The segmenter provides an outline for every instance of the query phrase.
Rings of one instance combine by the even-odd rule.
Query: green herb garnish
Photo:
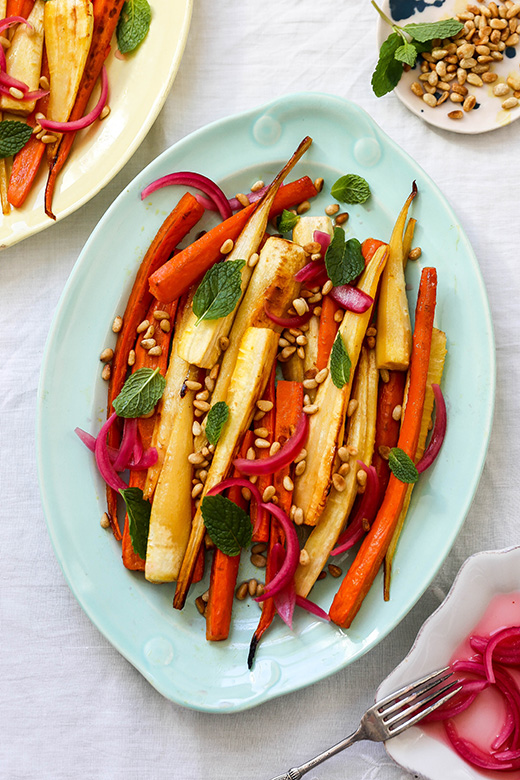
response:
[[[116,31],[118,46],[121,53],[127,53],[137,48],[147,35],[150,26],[151,18],[151,9],[147,0],[126,0],[123,6]]]
[[[0,121],[0,159],[14,155],[20,151],[29,140],[32,134],[32,128],[24,122],[9,120]]]
[[[229,417],[229,407],[225,401],[219,401],[212,406],[208,414],[205,431],[206,436],[210,444],[216,445],[221,435],[223,428]]]
[[[377,97],[381,97],[394,89],[397,85],[403,72],[404,64],[414,67],[418,53],[432,49],[432,40],[448,38],[456,35],[463,27],[463,23],[453,18],[427,23],[410,23],[402,27],[391,21],[378,6],[375,0],[371,0],[372,4],[383,19],[389,24],[393,31],[380,47],[379,59],[372,77],[372,88]]]
[[[330,368],[331,378],[335,386],[340,389],[349,382],[351,369],[351,361],[341,333],[338,332],[332,347],[330,358]]]
[[[418,480],[419,475],[416,467],[411,458],[401,449],[397,447],[395,447],[390,450],[388,462],[389,463],[389,467],[395,477],[403,483],[412,484]]]
[[[139,488],[131,487],[119,491],[125,502],[129,524],[129,532],[134,552],[144,560],[146,559],[147,544],[151,509],[151,505],[143,496],[143,491]]]
[[[119,417],[132,418],[141,417],[150,413],[163,394],[166,384],[165,378],[159,373],[159,369],[141,368],[130,375],[118,396],[114,399],[113,407]]]
[[[361,204],[367,201],[370,196],[370,188],[367,181],[361,176],[354,174],[348,174],[339,178],[334,184],[331,189],[331,195],[337,200],[350,204]]]
[[[282,213],[278,219],[278,229],[280,233],[287,233],[293,230],[293,229],[300,219],[300,216],[288,210],[284,209]]]
[[[197,319],[197,325],[204,319],[212,320],[222,318],[232,312],[240,299],[242,292],[242,278],[241,271],[245,264],[244,260],[239,259],[220,262],[215,264],[207,271],[193,297],[193,311]]]
[[[221,495],[205,496],[201,504],[201,510],[206,528],[214,544],[226,555],[235,556],[239,554],[241,549],[249,546],[252,536],[252,526],[250,517],[244,510],[229,499]]]

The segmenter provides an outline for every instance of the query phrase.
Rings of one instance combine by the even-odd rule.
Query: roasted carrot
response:
[[[368,238],[361,244],[361,250],[366,264],[371,260],[377,250],[380,246],[385,245],[385,242],[372,238]]]
[[[206,613],[206,639],[212,641],[219,641],[227,639],[230,628],[233,602],[240,561],[240,555],[228,556],[217,548],[214,553],[210,580],[209,595]],[[234,486],[229,491],[229,499],[245,510],[248,502],[244,497],[240,488]],[[241,448],[241,457],[246,457],[247,450],[252,446],[254,439],[254,432],[250,430],[245,434]],[[233,476],[236,477],[241,475],[235,468]]]
[[[20,16],[26,19],[29,15],[34,5],[35,0],[7,0],[7,5],[6,16]]]
[[[158,231],[139,268],[123,317],[123,326],[116,343],[108,394],[107,414],[111,414],[113,400],[120,392],[125,380],[128,367],[128,355],[134,344],[137,326],[142,322],[153,299],[148,289],[148,277],[152,269],[157,268],[167,260],[175,246],[191,229],[205,212],[203,208],[190,193],[184,195]],[[107,486],[107,512],[115,538],[120,541],[121,537],[117,522],[117,493]],[[109,430],[108,443],[112,446],[117,446],[121,432],[115,425]]]
[[[206,551],[204,545],[202,545],[198,553],[194,568],[193,575],[192,583],[195,584],[199,582],[203,579],[204,575],[205,567],[205,553]],[[196,511],[194,507],[194,513]]]
[[[327,295],[323,297],[321,305],[321,311],[318,335],[318,348],[316,362],[316,367],[318,371],[326,367],[328,363],[333,343],[336,337],[339,324],[334,319],[336,312],[341,308]]]
[[[14,156],[8,188],[7,196],[10,203],[17,208],[21,207],[25,201],[29,193],[44,155],[47,146],[33,134],[27,144]],[[49,99],[49,94],[37,101],[35,110],[27,119],[27,124],[36,125],[35,114],[41,112],[46,116]],[[42,62],[42,76],[49,78],[49,71],[45,47]]]
[[[304,391],[302,383],[290,381],[279,381],[276,386],[276,410],[274,440],[279,442],[282,446],[293,433],[295,429],[302,412]],[[286,477],[291,478],[291,464],[274,473],[274,485],[278,499],[278,505],[289,515],[292,503],[292,489],[288,490],[284,481]]]
[[[267,441],[275,441],[275,396],[276,362],[272,369],[270,376],[264,395],[264,400],[271,402],[273,406],[265,415],[257,425],[267,430]],[[253,542],[267,542],[269,538],[269,532],[270,516],[264,512],[262,520],[255,532],[253,536]],[[260,475],[256,484],[261,494],[272,484],[272,475]],[[256,527],[257,508],[254,501],[251,506],[251,519],[254,527]],[[269,456],[269,449],[260,449],[257,454],[258,459],[263,459]],[[256,426],[256,422],[252,423]]]
[[[144,367],[158,369],[164,375],[166,371],[168,359],[168,351],[173,331],[164,332],[159,326],[158,320],[154,318],[155,311],[166,311],[172,317],[174,313],[175,304],[164,305],[154,300],[147,314],[147,319],[156,326],[155,339],[162,351],[160,356],[151,356],[141,345],[142,336],[138,337],[135,344],[136,359],[133,368],[133,372]],[[145,561],[134,551],[129,532],[129,524],[128,515],[125,516],[122,544],[122,560],[126,568],[133,570],[145,570]],[[142,444],[145,449],[151,446],[155,422],[155,414],[149,417],[138,419],[138,429]],[[147,474],[145,470],[135,470],[130,473],[129,486],[144,489]]]
[[[332,620],[345,629],[350,626],[373,582],[391,541],[408,488],[407,484],[399,480],[392,474],[381,506],[374,522],[334,599],[329,613]],[[435,268],[425,268],[422,272],[417,303],[410,369],[410,381],[408,399],[399,437],[398,445],[409,457],[414,458],[419,438],[426,387],[436,299],[437,277]]]
[[[407,372],[397,371],[389,371],[389,382],[380,382],[377,413],[376,434],[372,464],[376,470],[379,480],[380,497],[382,501],[390,476],[390,470],[388,464],[388,455],[383,455],[391,448],[396,446],[399,437],[400,419],[395,420],[392,415],[395,408],[402,405]]]
[[[80,119],[84,113],[95,85],[101,73],[102,67],[110,50],[110,43],[116,27],[125,0],[97,0],[93,5],[94,25],[91,45],[74,105],[69,118],[70,121]],[[50,162],[50,166],[45,195],[45,211],[50,218],[55,219],[52,209],[52,201],[57,177],[68,157],[76,134],[72,132],[63,134],[53,158]]]
[[[303,387],[301,383],[289,381],[279,381],[276,386],[275,441],[279,441],[282,445],[292,434],[300,416],[303,403]],[[264,603],[260,620],[251,641],[248,659],[248,668],[252,667],[257,646],[262,636],[271,624],[276,612],[273,599],[267,599]],[[291,466],[288,466],[274,475],[274,482],[279,507],[289,515],[292,503],[292,489],[288,489],[284,483],[284,478],[290,475]],[[269,553],[277,542],[283,542],[284,538],[283,533],[276,519],[272,516],[270,525],[269,548]],[[271,556],[268,554],[268,563],[266,569],[266,584],[272,579],[274,572],[271,571]]]
[[[167,301],[179,296],[191,285],[199,280],[204,274],[221,257],[220,248],[226,239],[236,240],[258,204],[252,204],[218,225],[182,251],[173,259],[150,277],[150,290],[154,296],[163,301]],[[317,192],[309,177],[304,177],[279,188],[270,212],[270,217],[278,215],[286,208],[315,196]]]

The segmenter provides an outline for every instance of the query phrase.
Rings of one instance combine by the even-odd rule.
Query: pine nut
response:
[[[281,445],[279,441],[274,441],[271,445],[269,452],[270,457],[271,456],[275,454],[281,449]]]
[[[325,571],[321,571],[317,578],[317,580],[322,580],[326,578],[327,574]]]
[[[459,120],[463,118],[463,111],[457,110],[459,111],[452,111],[448,113],[448,117],[453,120]]]
[[[339,448],[337,453],[339,458],[342,462],[346,462],[348,461],[350,456],[347,447],[343,446]]]
[[[256,405],[258,409],[262,411],[263,412],[268,412],[272,410],[273,406],[274,405],[272,401],[264,400],[259,400]]]
[[[24,96],[24,93],[19,89],[15,87],[10,87],[8,90],[10,94],[13,98],[22,100]]]
[[[287,474],[283,479],[283,485],[284,489],[290,492],[294,489],[294,484],[290,477]]]
[[[144,339],[148,339],[152,338],[155,334],[155,327],[151,324],[146,331],[143,337]]]
[[[156,340],[152,338],[148,338],[150,339],[144,339],[140,341],[140,345],[146,350],[150,349],[156,345]]]
[[[297,525],[302,525],[304,520],[304,516],[303,509],[299,507],[296,507],[294,514],[294,523]]]
[[[307,451],[304,447],[302,449],[296,457],[295,456],[294,463],[297,464],[301,462],[301,461],[306,459],[307,455]]]
[[[201,401],[195,400],[193,403],[194,408],[199,410],[203,412],[207,412],[209,411],[211,407],[209,403],[205,401]]]
[[[106,105],[103,108],[99,117],[100,120],[103,120],[107,118],[111,112],[110,106]]]
[[[476,103],[476,99],[475,95],[468,95],[468,96],[464,101],[463,105],[463,109],[466,113],[467,112],[471,111],[474,107]]]
[[[366,472],[362,469],[361,468],[357,471],[356,475],[356,479],[358,484],[362,486],[366,485],[367,480],[367,476]]]
[[[202,384],[196,381],[190,380],[186,380],[185,383],[186,387],[190,390],[196,392],[202,389]]]
[[[332,476],[332,482],[335,489],[339,492],[343,492],[346,487],[346,483],[344,478],[338,473],[334,473]]]
[[[274,486],[270,485],[270,486],[266,487],[262,495],[262,500],[264,503],[269,501],[276,493],[276,490]],[[259,551],[255,551],[253,548],[253,552],[261,552]]]
[[[148,320],[143,320],[137,327],[136,332],[139,334],[144,333],[142,332],[146,331],[150,324]]]
[[[306,468],[306,462],[307,461],[303,460],[296,465],[295,470],[295,474],[296,476],[300,476],[305,472]]]
[[[385,384],[389,382],[390,378],[390,375],[388,369],[383,368],[381,369],[380,370],[380,377],[381,379]]]
[[[221,336],[219,340],[219,344],[221,351],[225,351],[228,348],[229,344],[229,338],[225,336]]]
[[[249,447],[246,454],[246,459],[250,460],[254,460],[256,459],[256,455],[255,451],[253,447]]]
[[[102,516],[100,522],[101,527],[107,530],[110,526],[110,520],[108,514],[105,512]]]
[[[329,204],[325,209],[325,213],[329,216],[333,216],[338,213],[340,208],[338,204]]]
[[[310,561],[310,557],[308,551],[304,549],[300,550],[299,562],[301,566],[305,566],[309,565]]]
[[[209,396],[209,391],[206,389],[198,392],[195,396],[196,400],[200,400],[204,401],[208,400]]]
[[[133,366],[135,363],[136,358],[136,354],[134,350],[130,350],[127,361],[128,366]]]
[[[262,555],[258,554],[252,554],[250,558],[251,563],[255,566],[259,568],[262,568],[266,566],[266,557]]]
[[[100,355],[100,360],[105,363],[106,363],[110,362],[113,358],[114,354],[113,350],[109,348],[105,348]]]
[[[112,330],[115,334],[116,333],[120,332],[121,329],[123,324],[123,320],[121,316],[116,316],[113,322],[112,326]]]
[[[310,310],[306,300],[303,298],[298,298],[292,301],[293,307],[299,316],[303,315]]]
[[[305,213],[310,210],[311,206],[310,202],[306,200],[299,204],[296,210],[298,215]]]
[[[303,380],[303,387],[306,389],[311,390],[316,388],[318,384],[315,379],[307,379]]]
[[[326,380],[328,376],[329,371],[327,367],[325,367],[319,371],[318,372],[315,377],[315,381],[319,384],[320,384]]]
[[[110,379],[111,373],[111,368],[109,364],[105,364],[102,371],[101,375],[103,380],[107,381]]]
[[[509,87],[515,91],[516,91],[520,90],[520,73],[511,73],[511,74],[507,79],[507,83]]]
[[[157,357],[162,355],[162,347],[159,345],[157,345],[148,350],[148,355],[153,357]]]
[[[342,464],[338,470],[338,473],[342,476],[344,476],[350,472],[350,468],[351,468],[349,463],[342,463]]]
[[[498,97],[501,97],[506,95],[509,94],[510,90],[507,84],[502,83],[498,83],[493,89],[493,94]]]
[[[170,316],[168,312],[164,310],[156,310],[153,315],[156,320],[169,319]]]
[[[246,207],[250,205],[249,200],[245,194],[241,193],[237,193],[235,196],[236,200],[240,203],[241,206]]]
[[[347,417],[351,417],[358,407],[358,403],[357,399],[351,399],[349,402],[347,409]]]
[[[220,248],[220,253],[223,254],[228,254],[232,251],[234,247],[234,243],[232,239],[228,238],[223,243]]]
[[[250,187],[251,192],[256,192],[264,187],[264,181],[262,180],[258,180]]]
[[[161,330],[162,331],[166,333],[170,332],[171,327],[170,323],[168,319],[163,319],[162,321],[161,319],[159,326]]]
[[[519,100],[515,97],[510,97],[503,101],[501,105],[502,109],[506,110],[510,110],[515,107],[519,105]]]
[[[257,584],[255,596],[258,597],[263,595],[265,591],[265,587],[263,583],[259,582]]]
[[[257,253],[253,253],[249,258],[247,262],[248,267],[252,268],[255,267],[258,262],[259,258],[259,254]]]
[[[201,615],[205,615],[204,614],[206,607],[206,605],[201,596],[200,596],[195,599],[195,604],[197,608],[197,609]]]
[[[240,600],[244,600],[246,597],[248,593],[248,582],[242,582],[238,587],[235,592],[235,595],[236,599]]]
[[[255,446],[259,449],[269,449],[271,445],[271,443],[265,439],[260,438],[256,438],[258,439],[255,439]]]
[[[322,189],[324,184],[324,179],[321,177],[319,177],[314,180],[314,185],[317,191],[317,192],[321,192]]]
[[[188,457],[188,462],[192,464],[193,465],[200,465],[204,461],[204,457],[201,452],[193,452],[195,453],[191,453]]]
[[[213,366],[210,372],[210,378],[215,381],[217,379],[219,372],[220,368],[220,364],[215,364],[217,365]]]
[[[195,421],[194,420],[192,427],[192,432],[194,436],[199,436],[202,432],[202,427],[199,422]]]
[[[304,406],[302,411],[306,414],[308,415],[312,415],[316,413],[319,409],[319,406],[316,404],[311,404]]]
[[[191,493],[192,498],[194,499],[198,497],[202,492],[204,488],[203,484],[202,483],[198,483],[193,489]]]
[[[335,220],[335,224],[340,226],[344,224],[348,221],[349,217],[349,215],[347,212],[343,212],[336,215]]]
[[[344,314],[343,313],[341,310],[339,310],[335,312],[334,317],[334,321],[338,323],[342,322]],[[316,310],[313,312],[316,313]]]
[[[479,87],[483,86],[483,83],[481,77],[474,73],[469,73],[467,79],[468,83],[469,83],[474,86],[479,86]]]
[[[210,377],[206,376],[204,380],[204,384],[209,393],[212,393],[214,389],[215,385],[215,383]]]
[[[298,347],[297,350],[297,354],[300,359],[303,360],[305,359],[305,351],[303,347]]]
[[[332,577],[337,578],[341,576],[342,574],[342,569],[338,566],[334,564],[328,564],[328,568],[327,566],[329,572]]]
[[[306,346],[308,342],[307,337],[302,334],[302,335],[296,337],[296,344],[300,346]]]
[[[384,445],[380,445],[378,448],[379,455],[385,460],[389,460],[390,449],[388,446]]]
[[[264,427],[254,429],[254,435],[258,437],[264,439],[268,437],[269,433],[268,429]]]

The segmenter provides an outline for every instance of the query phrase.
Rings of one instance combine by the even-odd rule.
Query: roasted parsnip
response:
[[[49,67],[50,94],[47,112],[47,119],[63,122],[68,120],[74,104],[92,40],[93,22],[93,8],[90,0],[46,0],[44,18],[45,43]],[[52,157],[57,144],[49,144],[48,154]]]
[[[293,230],[292,240],[296,243],[303,247],[314,242],[314,233],[316,230],[325,232],[332,236],[333,232],[333,226],[330,217],[326,216],[304,216],[299,219]]]
[[[235,366],[231,379],[226,401],[229,408],[229,416],[215,450],[201,497],[201,502],[208,490],[224,479],[228,473],[241,439],[251,422],[257,400],[262,397],[276,353],[278,341],[278,333],[270,328],[254,328],[250,327],[245,332],[241,341]],[[186,599],[198,553],[204,538],[205,528],[200,505],[193,519],[191,532],[186,552],[179,575],[173,604],[175,608],[182,609]]]
[[[45,4],[44,0],[36,0],[28,19],[30,27],[24,24],[19,24],[16,29],[9,48],[6,53],[6,70],[9,75],[28,85],[30,91],[35,91],[39,88],[44,39],[44,16]],[[34,110],[36,101],[17,100],[6,95],[2,95],[0,106],[2,110],[25,116]]]
[[[229,345],[223,354],[221,366],[211,400],[212,405],[226,399],[231,377],[237,358],[243,335],[249,327],[271,328],[279,334],[281,327],[275,324],[265,313],[264,302],[270,312],[278,316],[283,316],[287,308],[298,293],[300,285],[294,280],[294,276],[305,263],[305,252],[296,244],[283,238],[271,237],[265,243],[260,253],[259,259],[244,297],[238,308],[235,320],[229,335]],[[197,441],[197,448],[202,447],[206,438],[201,434]]]
[[[171,436],[153,498],[149,530],[145,569],[145,579],[154,582],[169,582],[176,581],[189,539],[191,527],[191,497],[193,468],[188,458],[193,449],[192,440],[193,403],[195,391],[187,389],[182,398],[178,398],[171,431]],[[196,368],[191,367],[185,378],[194,380],[198,372]]]
[[[349,456],[348,464],[350,468],[343,477],[344,487],[340,492],[332,483],[325,508],[316,526],[310,535],[305,546],[308,557],[308,564],[299,566],[295,575],[296,592],[302,596],[307,596],[323,568],[350,514],[358,490],[357,471],[357,460],[362,460],[367,466],[371,464],[375,435],[375,421],[377,410],[377,394],[378,372],[376,368],[374,351],[363,348],[361,354],[352,393],[352,399],[357,401],[357,407],[349,419],[349,429],[345,447],[358,454]],[[342,467],[342,459],[336,458],[336,468]]]
[[[317,412],[311,416],[309,435],[306,447],[308,454],[306,472],[295,482],[294,503],[304,511],[304,523],[315,526],[324,507],[331,479],[333,463],[337,448],[342,445],[344,423],[353,379],[360,351],[373,307],[370,307],[365,313],[361,314],[346,311],[339,329],[350,358],[351,366],[349,382],[340,389],[333,383],[330,372],[324,382],[319,386],[316,396]],[[376,294],[379,280],[387,259],[387,246],[383,245],[379,248],[361,276],[358,287],[374,298]]]
[[[286,176],[312,143],[312,139],[307,137],[300,145],[292,157],[276,177],[259,203],[236,242],[226,261],[240,259],[246,261],[242,273],[242,297],[245,292],[253,271],[248,261],[257,252],[265,232],[272,203],[279,188]],[[203,320],[197,324],[197,319],[193,313],[185,329],[179,349],[180,356],[190,363],[205,368],[213,366],[221,353],[220,338],[228,336],[237,311],[237,306],[230,314],[217,320]]]
[[[431,384],[441,384],[442,377],[447,350],[446,345],[446,334],[435,327],[432,332],[431,347],[425,398],[418,444],[415,459],[416,464],[424,453],[434,406],[434,396]],[[387,602],[390,597],[390,587],[393,561],[398,543],[406,518],[414,485],[409,484],[397,525],[384,561],[384,598]]]
[[[407,370],[409,364],[412,344],[412,336],[404,272],[403,237],[407,215],[411,203],[418,192],[414,181],[412,190],[403,207],[396,221],[388,247],[388,260],[381,279],[377,313],[377,329],[376,356],[378,368],[385,368],[391,370]]]

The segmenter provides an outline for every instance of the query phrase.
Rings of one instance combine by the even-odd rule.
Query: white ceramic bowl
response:
[[[397,668],[384,680],[378,690],[376,699],[380,699],[402,686],[436,669],[446,665],[458,646],[471,633],[484,614],[494,596],[520,591],[520,546],[500,550],[481,552],[470,557],[463,565],[444,601],[423,625],[410,652]],[[434,738],[419,727],[413,727],[387,742],[385,746],[388,753],[393,759],[410,773],[432,780],[474,780],[495,777],[497,773],[492,773],[472,767],[465,762],[446,744]],[[516,773],[501,773],[517,777]]]

